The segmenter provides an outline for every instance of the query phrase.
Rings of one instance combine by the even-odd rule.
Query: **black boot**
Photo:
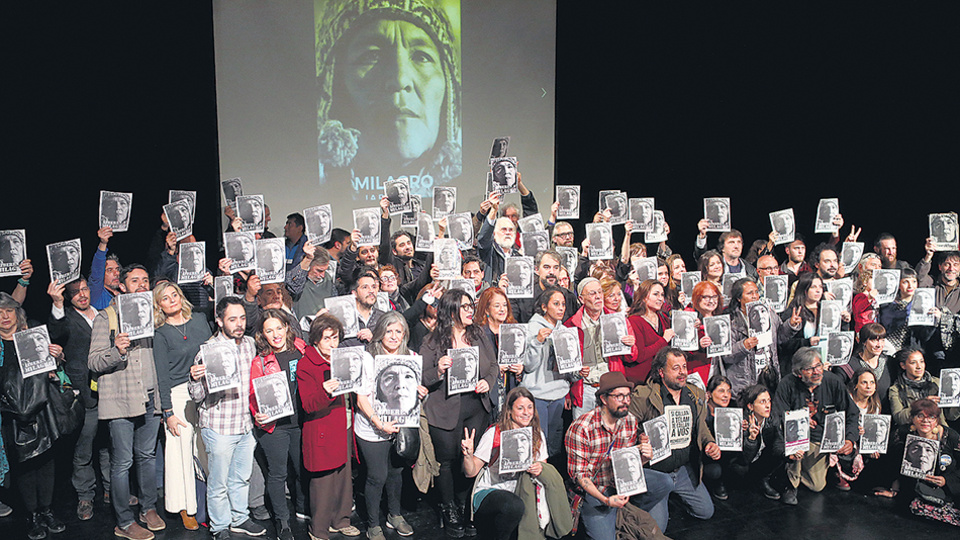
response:
[[[441,504],[442,524],[446,532],[447,536],[454,538],[462,538],[464,534],[464,530],[459,510],[455,502],[450,502]]]
[[[761,489],[765,497],[772,500],[780,500],[781,496],[779,492],[771,486],[769,478],[763,478],[761,481]]]
[[[39,512],[34,512],[31,517],[27,534],[27,538],[30,540],[41,540],[47,538],[47,530],[44,525],[44,521]]]
[[[64,523],[57,519],[49,508],[45,508],[39,512],[43,525],[47,528],[50,533],[62,533],[66,528]]]
[[[477,535],[477,531],[473,521],[467,516],[471,516],[471,509],[468,505],[471,503],[465,502],[462,507],[461,510],[462,519],[465,537],[474,537]]]

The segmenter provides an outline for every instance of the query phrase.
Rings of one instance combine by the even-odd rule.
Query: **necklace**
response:
[[[184,341],[188,339],[185,330],[180,330],[182,329],[178,326],[173,324],[170,324],[170,326],[177,330],[182,336]],[[186,321],[181,325],[179,325],[185,327],[186,323]]]

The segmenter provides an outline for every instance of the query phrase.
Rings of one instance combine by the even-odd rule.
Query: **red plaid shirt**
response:
[[[603,425],[600,408],[597,408],[575,420],[566,433],[565,442],[568,453],[568,468],[570,477],[578,482],[582,479],[590,479],[599,490],[614,486],[612,466],[609,456],[611,452],[636,445],[638,438],[638,424],[636,418],[631,414],[619,419],[613,432]]]

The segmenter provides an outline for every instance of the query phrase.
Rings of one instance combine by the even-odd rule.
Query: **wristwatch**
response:
[[[167,410],[162,412],[163,419],[166,420],[173,416],[174,416],[174,412],[171,410]]]

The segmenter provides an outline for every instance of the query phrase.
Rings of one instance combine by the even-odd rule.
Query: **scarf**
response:
[[[917,381],[908,378],[904,372],[899,375],[896,383],[900,390],[900,398],[902,403],[907,406],[915,401],[938,393],[938,386],[932,380],[932,375],[928,372],[924,372],[923,376]]]

